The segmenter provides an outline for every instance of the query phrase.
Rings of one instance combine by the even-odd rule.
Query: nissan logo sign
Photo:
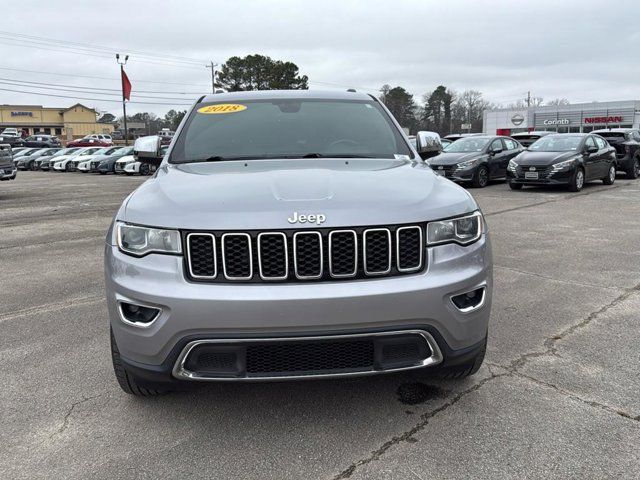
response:
[[[518,126],[522,124],[524,121],[524,116],[521,114],[516,114],[511,117],[511,121],[514,125]]]
[[[570,120],[566,118],[564,119],[544,120],[543,123],[545,125],[568,125],[570,122]]]

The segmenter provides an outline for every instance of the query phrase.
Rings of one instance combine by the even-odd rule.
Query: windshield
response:
[[[133,152],[133,147],[122,147],[118,149],[117,152],[114,152],[114,156],[116,153],[120,156],[132,154]]]
[[[274,158],[335,157],[413,158],[413,154],[400,132],[377,102],[366,100],[275,99],[242,101],[231,104],[212,104],[200,105],[192,111],[172,151],[170,163],[184,163],[194,161]]]
[[[561,152],[577,150],[583,138],[582,136],[566,136],[547,136],[541,138],[529,146],[529,150],[543,152]]]
[[[460,153],[479,152],[483,150],[488,144],[491,139],[484,137],[471,137],[467,138],[462,138],[451,143],[444,148],[444,151],[448,153]]]

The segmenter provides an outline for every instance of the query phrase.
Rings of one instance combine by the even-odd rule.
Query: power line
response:
[[[0,39],[13,42],[12,45],[24,46],[34,48],[42,48],[54,51],[62,51],[66,53],[70,52],[74,53],[103,58],[109,58],[113,53],[114,49],[107,47],[93,47],[88,44],[83,44],[75,42],[68,42],[40,37],[0,32]],[[188,66],[192,68],[203,65],[202,61],[174,59],[169,55],[161,54],[152,54],[138,53],[137,57],[150,58],[154,60],[142,60],[138,59],[137,61],[149,63],[159,63],[177,66]]]
[[[12,85],[17,86],[40,89],[65,91],[79,93],[95,93],[103,95],[116,96],[120,96],[122,93],[110,93],[113,92],[121,92],[117,89],[106,89],[91,87],[81,87],[57,84],[51,84],[39,82],[24,81],[4,78],[0,78],[0,84]],[[184,98],[141,95],[135,93],[134,96],[138,98],[145,98],[163,100],[188,100]],[[196,96],[202,95],[202,91],[197,93],[192,94]],[[150,92],[153,93],[160,93],[158,92]]]
[[[205,61],[182,56],[173,55],[165,53],[155,53],[138,50],[134,50],[90,44],[78,42],[73,42],[65,40],[54,39],[43,37],[5,31],[0,31],[0,35],[7,36],[10,38],[20,37],[26,40],[50,43],[56,43],[61,45],[68,45],[82,48],[86,50],[103,51],[110,53],[126,50],[131,54],[156,58],[161,57],[174,60],[176,62],[191,63],[195,65],[202,65],[208,63]]]
[[[67,54],[71,53],[75,55],[80,55],[98,58],[109,58],[113,55],[96,53],[87,53],[86,51],[82,51],[60,48],[55,48],[47,44],[37,44],[14,43],[17,41],[5,41],[14,39],[5,39],[4,37],[0,37],[0,44],[44,50]],[[137,59],[136,62],[142,63],[186,69],[199,69],[202,67],[196,67],[195,64],[186,65],[167,62],[149,60]]]
[[[46,75],[60,76],[71,77],[96,79],[107,80],[120,80],[119,78],[113,77],[106,77],[76,74],[50,72],[31,70],[19,69],[4,67],[0,67],[0,70],[17,71],[15,72],[32,73]],[[200,86],[209,85],[203,82],[198,84],[194,83],[175,82],[157,81],[145,80],[134,78],[133,77],[132,82],[141,83],[163,84],[172,85],[177,85]],[[164,93],[182,93],[180,92],[161,92]],[[145,92],[149,94],[153,92]]]
[[[97,98],[83,97],[54,94],[38,92],[32,92],[21,90],[17,90],[4,88],[0,88],[0,91],[5,91],[9,92],[22,93],[33,95],[52,97],[63,98],[86,100],[105,102],[117,103],[121,103],[120,100]],[[178,106],[190,106],[194,103],[175,103],[153,102],[146,102],[132,101],[131,104],[161,105]]]

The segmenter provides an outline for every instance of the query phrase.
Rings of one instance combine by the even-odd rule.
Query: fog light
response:
[[[484,304],[485,292],[486,287],[481,287],[465,293],[450,297],[453,303],[461,312],[466,313],[478,309]]]
[[[122,320],[126,323],[138,326],[147,326],[156,319],[160,312],[160,309],[126,302],[119,302],[119,308]]]

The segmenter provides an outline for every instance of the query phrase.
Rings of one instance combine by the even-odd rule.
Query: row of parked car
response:
[[[116,173],[148,175],[152,173],[149,165],[135,161],[133,154],[133,147],[111,146],[107,147],[34,148],[20,147],[13,149],[13,164],[19,170],[35,170],[66,172],[77,171],[85,173],[98,173],[103,174]]]
[[[640,131],[633,129],[610,129],[584,133],[527,132],[510,136],[474,134],[444,136],[442,151],[434,156],[429,154],[425,159],[436,173],[456,182],[481,188],[487,186],[491,180],[507,180],[511,189],[518,190],[525,185],[565,185],[572,191],[580,191],[587,181],[601,180],[606,184],[613,184],[618,171],[624,172],[627,178],[634,179],[640,177]],[[417,138],[418,143],[428,141]]]

